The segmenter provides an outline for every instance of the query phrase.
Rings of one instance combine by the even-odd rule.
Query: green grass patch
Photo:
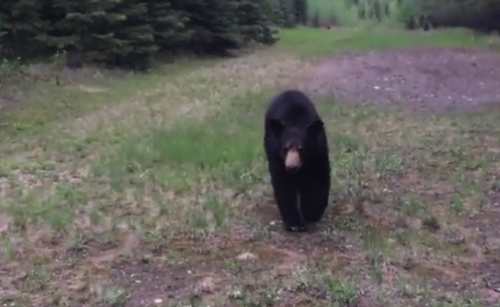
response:
[[[19,135],[34,134],[39,135],[51,123],[80,116],[113,104],[117,105],[124,102],[129,102],[131,98],[144,96],[147,91],[158,87],[170,78],[194,69],[201,64],[206,65],[214,61],[199,59],[184,59],[180,58],[173,64],[158,63],[158,67],[147,73],[140,73],[121,71],[115,71],[93,68],[83,71],[72,72],[72,78],[82,79],[75,83],[60,76],[61,72],[47,71],[45,78],[32,80],[24,80],[8,86],[4,90],[16,99],[23,101],[7,111],[0,113],[0,137],[13,137]],[[19,67],[20,70],[25,69],[24,65]],[[57,79],[62,79],[58,84]]]
[[[54,231],[64,231],[70,225],[74,218],[76,209],[85,205],[87,201],[86,195],[73,186],[61,184],[56,187],[54,191],[48,192],[36,189],[24,195],[20,195],[19,202],[13,203],[7,202],[3,209],[13,217],[15,225],[20,228],[24,228],[30,224],[40,223],[47,224],[52,227]]]
[[[408,216],[413,217],[424,219],[425,218],[429,216],[428,208],[425,203],[420,200],[417,196],[413,195],[406,195],[400,202],[400,209],[402,213]]]
[[[260,180],[262,166],[254,166],[256,161],[262,160],[263,154],[262,136],[263,131],[262,122],[263,111],[267,96],[263,94],[243,96],[236,99],[231,106],[208,119],[200,122],[180,122],[171,127],[157,127],[146,131],[142,134],[125,139],[117,151],[108,156],[103,163],[99,163],[96,168],[97,174],[106,174],[117,188],[127,183],[136,184],[142,182],[144,178],[149,178],[174,189],[184,190],[189,188],[203,177],[208,177],[212,180],[217,180],[236,187],[248,185]]]
[[[349,51],[355,51],[364,52],[376,50],[382,50],[402,48],[423,47],[473,48],[480,47],[486,48],[490,46],[489,37],[475,34],[471,31],[463,29],[446,29],[427,32],[423,31],[409,31],[397,29],[390,29],[378,27],[372,28],[336,28],[333,30],[317,29],[304,27],[300,27],[295,29],[287,29],[282,31],[282,38],[278,44],[279,49],[288,51],[302,56],[313,57],[319,57]]]
[[[359,298],[359,291],[353,283],[346,281],[339,280],[334,278],[327,278],[326,280],[328,287],[330,297],[333,302],[333,306],[350,306],[356,304]]]

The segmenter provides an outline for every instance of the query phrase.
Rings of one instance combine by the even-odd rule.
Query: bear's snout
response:
[[[302,166],[302,162],[300,154],[298,150],[296,149],[291,149],[287,151],[285,159],[285,167],[288,172],[294,173],[298,171],[299,171]]]

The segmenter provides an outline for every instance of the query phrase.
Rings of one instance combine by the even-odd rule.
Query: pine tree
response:
[[[266,44],[272,44],[277,41],[276,35],[277,31],[272,28],[270,21],[265,11],[264,0],[257,1],[253,0],[240,0],[237,9],[239,27],[245,42],[254,41]]]
[[[307,24],[308,17],[307,0],[294,0],[294,4],[293,6],[294,10],[295,20],[298,23],[305,24],[303,25]]]
[[[317,11],[315,11],[312,23],[313,25],[313,27],[319,28],[320,26],[320,19],[319,12]]]
[[[177,10],[174,10],[170,2],[162,0],[148,0],[148,6],[149,22],[153,28],[155,41],[163,51],[171,51],[186,45],[190,38],[190,34],[186,25],[189,20],[185,13]]]
[[[284,21],[284,26],[287,27],[294,27],[296,24],[296,18],[295,11],[294,2],[290,0],[280,0],[281,10],[283,11]]]
[[[29,56],[38,51],[42,47],[38,39],[40,35],[44,33],[46,24],[42,21],[40,14],[40,1],[34,0],[0,0],[0,35],[2,40],[0,42],[4,51],[11,55]]]
[[[383,14],[382,10],[382,6],[379,0],[375,0],[372,5],[373,5],[373,15],[378,22],[380,22],[382,19],[382,14]]]
[[[67,52],[68,65],[71,67],[77,67],[81,66],[83,58],[87,61],[102,62],[108,62],[112,56],[111,55],[112,50],[117,49],[120,45],[120,41],[114,36],[113,27],[126,17],[110,11],[116,6],[116,2],[112,0],[82,0],[76,1],[54,0],[45,8],[46,16],[51,22],[52,25],[48,34],[44,39],[47,45],[58,50],[63,50]]]
[[[272,21],[280,20],[281,25],[291,26],[305,13],[303,8],[298,12],[294,9],[301,7],[300,0],[107,0],[0,0],[0,53],[15,55],[38,55],[46,51],[53,52],[62,51],[66,52],[69,66],[78,68],[84,62],[94,62],[138,68],[147,68],[151,58],[160,51],[167,51],[190,49],[197,52],[223,54],[230,49],[239,48],[246,42],[255,41],[268,44],[275,42],[277,31],[272,28]]]
[[[147,3],[139,0],[122,0],[110,11],[118,16],[122,16],[113,27],[114,37],[116,43],[111,51],[110,57],[111,63],[121,66],[127,66],[133,68],[142,70],[149,67],[151,58],[160,49],[155,43],[155,33],[153,27],[149,24],[148,15],[148,8]]]
[[[237,0],[182,0],[173,2],[175,8],[179,8],[187,13],[189,18],[189,26],[192,32],[189,46],[196,52],[203,53],[225,54],[230,49],[235,49],[241,47],[241,39],[238,27],[237,16],[236,11],[238,4]]]

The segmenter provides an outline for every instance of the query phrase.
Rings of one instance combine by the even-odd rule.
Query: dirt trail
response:
[[[320,63],[311,77],[303,86],[305,90],[320,95],[334,95],[342,100],[353,102],[386,104],[395,103],[404,105],[413,109],[442,111],[459,109],[473,110],[482,105],[500,102],[500,54],[488,51],[464,49],[410,49],[394,51],[374,52],[366,54],[347,54],[334,57]]]

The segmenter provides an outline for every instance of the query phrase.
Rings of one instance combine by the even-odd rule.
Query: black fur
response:
[[[276,202],[280,210],[281,216],[287,229],[291,231],[303,231],[307,223],[317,222],[321,219],[328,204],[330,185],[330,165],[327,139],[323,123],[310,99],[300,91],[290,90],[282,93],[274,98],[266,112],[265,121],[265,131],[264,144]],[[300,155],[302,163],[301,168],[295,171],[287,170],[285,166],[285,155],[288,147],[300,148]]]

